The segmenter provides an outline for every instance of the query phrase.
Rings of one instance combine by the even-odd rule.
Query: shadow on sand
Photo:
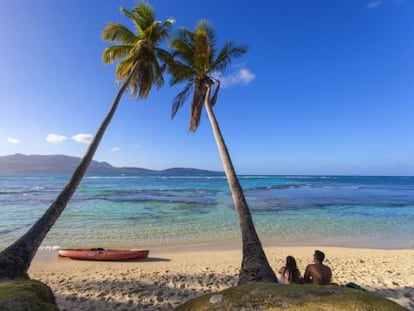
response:
[[[58,305],[61,311],[78,310],[161,310],[171,310],[189,299],[194,298],[203,294],[223,289],[235,285],[237,279],[233,276],[221,276],[222,284],[220,285],[213,284],[211,279],[206,275],[196,275],[176,274],[170,273],[167,275],[142,275],[142,281],[138,276],[132,277],[124,276],[124,280],[112,280],[108,278],[103,281],[87,281],[83,280],[75,282],[68,280],[59,284],[58,288],[52,288],[57,299]],[[226,284],[224,280],[228,280]]]

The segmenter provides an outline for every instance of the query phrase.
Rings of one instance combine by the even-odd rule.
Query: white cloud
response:
[[[80,143],[84,143],[88,144],[92,141],[93,137],[92,135],[88,134],[78,134],[71,137],[71,139],[75,141]]]
[[[368,9],[373,9],[381,5],[382,3],[382,1],[372,1],[368,3],[366,7]]]
[[[243,85],[247,85],[251,83],[256,77],[256,75],[249,70],[245,68],[243,68],[229,75],[225,76],[224,76],[220,74],[217,75],[217,79],[221,81],[221,86],[224,88],[231,86],[240,84]]]
[[[120,150],[120,147],[115,147],[111,149],[111,152],[116,152]]]
[[[18,144],[20,143],[20,139],[11,137],[8,137],[7,140],[9,143],[14,144]]]
[[[68,139],[68,137],[66,136],[56,134],[50,133],[52,134],[48,134],[48,135],[45,139],[47,142],[52,143],[59,143],[64,141]]]

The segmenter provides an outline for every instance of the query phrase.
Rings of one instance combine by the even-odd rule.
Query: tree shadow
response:
[[[404,286],[406,287],[390,288],[380,288],[370,289],[369,292],[386,298],[395,301],[409,310],[414,311],[414,286]]]
[[[60,311],[79,310],[122,310],[126,311],[133,310],[164,311],[171,310],[184,303],[188,300],[208,293],[220,291],[229,287],[236,286],[237,281],[237,277],[228,275],[220,275],[216,274],[213,280],[208,273],[195,275],[179,274],[159,275],[159,279],[152,282],[144,281],[136,279],[120,280],[88,281],[86,284],[82,282],[71,282],[72,294],[53,287]],[[401,303],[401,298],[406,298],[402,305],[409,310],[414,310],[413,295],[414,287],[401,287],[403,288],[369,290],[369,292],[392,300],[397,300]]]
[[[157,272],[150,273],[132,274],[125,273],[121,275],[117,274],[117,279],[112,279],[110,275],[104,278],[92,279],[77,279],[69,278],[52,284],[48,284],[52,289],[56,297],[60,310],[136,310],[171,310],[188,300],[207,293],[219,291],[237,284],[237,276],[206,272],[199,273],[192,275],[180,273],[171,273],[167,270],[164,274]]]

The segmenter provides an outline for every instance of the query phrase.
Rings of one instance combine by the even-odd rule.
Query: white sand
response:
[[[36,257],[29,271],[30,277],[42,281],[51,287],[57,298],[58,305],[61,310],[169,310],[191,298],[210,292],[218,291],[237,284],[237,278],[241,260],[241,253],[238,242],[216,244],[164,246],[150,247],[150,257],[144,261],[121,262],[100,262],[71,260],[57,257],[57,251],[43,252]],[[333,270],[333,282],[343,284],[352,281],[372,292],[395,301],[410,310],[414,310],[414,249],[386,250],[328,247],[277,247],[265,245],[265,252],[275,272],[282,266],[287,255],[294,255],[303,274],[306,264],[311,262],[314,249],[320,249],[326,253],[326,262]]]

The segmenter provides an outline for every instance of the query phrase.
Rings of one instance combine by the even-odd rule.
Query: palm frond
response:
[[[115,62],[121,60],[125,58],[129,55],[131,49],[131,45],[115,45],[117,46],[112,46],[105,48],[102,54],[102,60],[104,64],[107,64]]]
[[[168,37],[171,30],[172,25],[176,22],[175,21],[173,18],[169,18],[161,24],[160,23],[159,29],[160,27],[160,39],[164,39]]]
[[[204,78],[210,67],[210,55],[211,50],[210,49],[209,40],[207,32],[201,29],[196,30],[195,42],[194,65],[199,74],[200,79],[205,79]]]
[[[172,38],[170,41],[170,45],[174,50],[174,56],[179,59],[183,62],[189,65],[193,64],[195,40],[195,34],[190,31],[186,29],[180,29]]]
[[[246,45],[241,45],[237,46],[234,42],[231,41],[227,41],[221,50],[211,66],[211,70],[215,71],[220,72],[224,71],[234,58],[240,57],[241,56],[247,52],[248,48]]]
[[[144,30],[151,26],[155,21],[155,13],[151,5],[145,2],[142,2],[132,9],[132,10],[134,14],[134,19],[141,30]]]
[[[201,117],[201,113],[202,111],[205,98],[207,89],[205,85],[201,84],[197,84],[199,85],[195,85],[193,97],[191,104],[191,108],[190,123],[189,131],[194,132],[196,131],[200,123]]]
[[[212,107],[216,104],[219,90],[220,90],[220,82],[219,80],[215,80],[212,85],[215,85],[215,89],[213,94],[210,99],[210,103]]]
[[[164,79],[163,75],[167,68],[167,66],[163,58],[163,55],[168,54],[170,54],[168,52],[162,49],[158,48],[155,49],[155,54],[153,58],[153,66],[154,78],[154,82],[157,87],[157,88],[161,88],[164,84]],[[160,60],[164,63],[160,64],[158,60]]]
[[[133,60],[129,57],[119,62],[116,68],[115,74],[116,74],[117,83],[121,82],[124,79],[128,76],[133,67]],[[134,79],[130,80],[133,81]]]
[[[212,63],[212,60],[215,56],[217,48],[217,37],[213,26],[208,20],[202,19],[197,24],[196,29],[200,29],[204,31],[205,31],[206,34],[208,39],[208,43],[210,50],[209,52],[210,54],[209,62]]]
[[[182,63],[177,61],[168,64],[168,70],[171,75],[170,84],[172,86],[185,81],[192,80],[196,75],[193,68]]]
[[[213,25],[207,20],[203,19],[199,21],[198,22],[196,28],[196,29],[200,29],[204,30],[207,34],[209,39],[210,44],[212,48],[216,48],[217,42],[217,38]]]
[[[135,43],[138,39],[128,28],[119,23],[110,23],[108,24],[107,24],[102,32],[102,39],[105,41],[114,42],[119,43],[123,45],[131,45]]]
[[[137,34],[140,38],[145,34],[144,31],[147,26],[146,22],[144,25],[143,25],[137,13],[137,7],[133,8],[131,11],[122,7],[120,7],[120,9],[121,13],[122,13],[130,19],[134,26]]]
[[[155,22],[153,23],[145,29],[145,39],[151,42],[157,42],[162,36],[162,31],[160,27],[160,23],[159,22]]]
[[[157,61],[153,66],[154,70],[154,83],[157,87],[158,89],[161,88],[164,84],[164,80],[163,73],[164,73],[166,68],[166,64],[164,64],[160,65]]]
[[[147,98],[150,92],[152,85],[154,82],[154,77],[152,68],[151,64],[149,64],[145,62],[141,62],[141,67],[139,71],[138,72],[138,77],[137,81],[138,85],[138,97],[139,99],[143,99]]]
[[[185,87],[183,91],[182,91],[174,98],[172,107],[171,118],[173,119],[175,116],[180,107],[182,107],[182,106],[187,99],[192,89],[193,85],[192,81],[191,83],[190,81]]]
[[[155,52],[157,56],[163,63],[168,64],[173,63],[174,61],[173,55],[168,51],[164,49],[159,48],[155,48]]]

